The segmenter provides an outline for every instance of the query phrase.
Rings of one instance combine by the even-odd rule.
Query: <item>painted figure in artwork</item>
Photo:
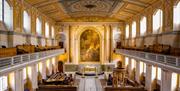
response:
[[[100,60],[100,38],[98,34],[98,33],[93,30],[87,30],[83,32],[80,37],[80,54],[81,62],[99,62]]]

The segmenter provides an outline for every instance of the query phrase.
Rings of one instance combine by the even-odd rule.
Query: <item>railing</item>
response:
[[[24,63],[30,62],[41,59],[46,58],[50,56],[57,55],[64,53],[64,49],[55,49],[57,50],[52,50],[40,52],[30,54],[26,54],[14,56],[12,57],[0,58],[0,72],[3,68],[4,69],[15,66],[16,65]]]
[[[116,49],[116,53],[121,54],[127,56],[135,57],[141,59],[148,60],[148,61],[160,63],[166,65],[173,67],[175,67],[179,69],[180,69],[180,57],[174,56],[164,55],[160,54],[152,53],[145,52],[132,50],[120,49]]]

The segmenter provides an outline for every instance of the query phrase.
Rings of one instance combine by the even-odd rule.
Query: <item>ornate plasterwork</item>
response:
[[[63,5],[64,8],[71,17],[75,17],[88,16],[97,16],[106,17],[111,15],[113,10],[117,7],[118,3],[122,2],[120,1],[122,0],[63,0],[59,2]]]
[[[41,12],[45,14],[57,22],[62,22],[66,21],[70,22],[71,21],[73,22],[78,21],[82,21],[82,22],[86,21],[90,22],[102,21],[106,21],[106,22],[110,21],[114,21],[114,19],[121,21],[127,21],[134,16],[140,13],[142,13],[145,8],[147,8],[152,5],[156,2],[162,0],[24,0],[26,1],[36,8]],[[102,17],[102,19],[98,18],[99,19],[93,17]],[[113,19],[106,19],[108,18],[115,18]],[[159,6],[158,4],[157,7]]]
[[[64,22],[83,22],[81,21],[88,22],[120,22],[120,20],[114,18],[100,17],[95,16],[97,17],[93,16],[90,16],[92,17],[82,17],[70,18],[62,20]]]

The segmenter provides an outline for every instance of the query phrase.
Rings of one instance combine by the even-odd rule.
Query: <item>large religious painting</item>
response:
[[[83,32],[80,37],[80,58],[81,62],[100,62],[100,38],[98,34],[98,33],[93,30],[87,30]]]

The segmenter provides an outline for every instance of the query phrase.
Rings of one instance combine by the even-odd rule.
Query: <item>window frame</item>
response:
[[[143,16],[140,21],[140,36],[145,36],[147,31],[147,17],[145,16]],[[143,21],[144,19],[145,21],[144,20],[145,24],[144,23],[145,26],[144,27],[142,26],[143,24],[142,25]],[[146,28],[143,30],[142,29],[142,28]]]
[[[152,33],[154,34],[158,34],[162,32],[163,22],[163,13],[162,9],[157,9],[153,14],[152,19],[153,17],[152,21],[153,25],[152,23]],[[158,14],[159,12],[159,16],[155,16]],[[157,20],[159,21],[157,23]],[[156,24],[158,23],[159,23],[160,24]],[[159,18],[157,19],[155,18]],[[156,30],[156,28],[157,28],[157,29]]]
[[[131,35],[132,38],[136,38],[137,34],[137,23],[138,22],[134,21],[132,22]]]

